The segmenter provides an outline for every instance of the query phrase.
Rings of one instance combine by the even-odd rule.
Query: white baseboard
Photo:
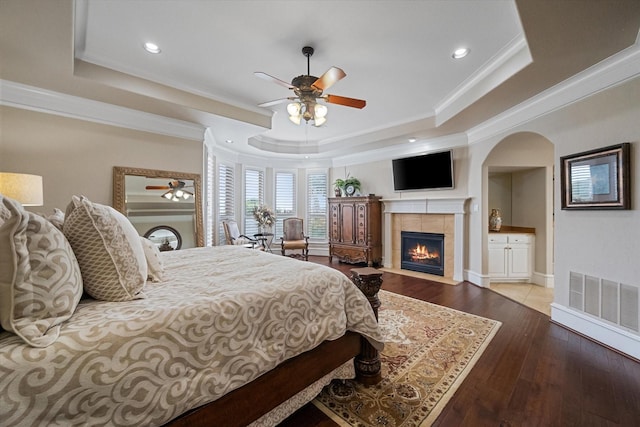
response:
[[[468,281],[478,286],[488,288],[490,284],[490,277],[487,275],[483,275],[479,273],[469,270],[464,270],[464,280]]]
[[[554,275],[550,274],[546,274],[542,273],[534,272],[532,276],[532,283],[546,288],[554,288]]]
[[[617,327],[592,317],[556,303],[551,303],[551,319],[556,322],[568,328],[586,336],[607,346],[613,348],[640,361],[640,337]]]

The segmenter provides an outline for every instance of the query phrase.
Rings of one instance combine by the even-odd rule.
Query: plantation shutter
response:
[[[214,230],[215,232],[214,222],[216,215],[214,210],[215,204],[214,195],[215,197],[215,160],[208,148],[207,150],[206,186],[205,213],[206,228],[205,245],[208,246],[212,246],[214,241]]]
[[[308,236],[312,239],[316,239],[327,240],[328,209],[327,194],[327,172],[310,172],[307,176],[307,215],[306,226]]]
[[[219,236],[218,243],[222,245],[225,244],[225,239],[224,230],[222,224],[222,220],[235,220],[234,183],[234,167],[226,164],[220,164],[218,168],[218,212],[219,226],[218,224]]]
[[[244,220],[245,224],[244,228],[246,236],[252,236],[258,233],[258,224],[253,215],[253,213],[256,207],[264,203],[264,171],[255,169],[245,169],[245,218]]]
[[[282,236],[282,224],[283,220],[289,217],[295,217],[296,213],[295,206],[296,206],[295,193],[295,181],[296,177],[295,173],[282,171],[280,172],[276,172],[275,177],[276,186],[275,189],[275,197],[276,201],[275,205],[276,221],[276,225],[275,236]]]

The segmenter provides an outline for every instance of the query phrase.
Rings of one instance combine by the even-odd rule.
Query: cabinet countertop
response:
[[[535,228],[529,227],[507,226],[503,225],[500,231],[489,231],[490,235],[492,233],[498,234],[517,233],[531,234],[535,234]]]

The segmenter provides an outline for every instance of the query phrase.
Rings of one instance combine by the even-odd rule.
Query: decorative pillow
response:
[[[78,263],[70,245],[62,232],[41,216],[24,210],[19,202],[0,196],[0,205],[11,214],[0,227],[0,322],[5,330],[16,334],[33,347],[45,347],[56,341],[60,331],[60,324],[72,316],[82,295],[83,286],[81,274]]]
[[[160,257],[160,252],[157,246],[153,242],[148,239],[144,237],[140,236],[145,256],[147,262],[148,272],[148,279],[154,282],[159,282],[163,280],[164,270],[163,263]]]
[[[126,301],[145,297],[142,291],[147,278],[147,263],[138,233],[126,217],[111,207],[92,202],[84,197],[73,196],[71,203],[67,206],[63,230],[75,253],[82,273],[85,291],[95,299],[107,301]]]
[[[65,213],[60,210],[61,209],[55,208],[53,213],[48,215],[46,214],[40,213],[40,215],[49,221],[58,229],[62,231],[63,230],[63,226],[65,215]]]

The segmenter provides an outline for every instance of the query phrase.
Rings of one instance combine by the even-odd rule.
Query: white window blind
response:
[[[209,149],[206,149],[207,154],[206,185],[205,215],[206,231],[205,246],[212,246],[214,241],[214,235],[215,229],[214,224],[216,213],[214,210],[215,202],[215,160]]]
[[[219,235],[218,244],[225,244],[225,239],[224,230],[222,224],[222,220],[235,220],[234,183],[234,167],[226,164],[219,164],[218,169],[218,219],[219,223],[218,228]]]
[[[244,232],[248,237],[258,233],[258,224],[253,215],[254,209],[258,206],[264,203],[264,171],[260,170],[247,168],[244,175],[245,195],[245,199],[244,203],[245,209],[245,223]]]
[[[275,201],[276,225],[275,236],[282,236],[282,221],[287,218],[296,216],[296,196],[296,188],[295,183],[296,177],[295,173],[291,172],[280,171],[275,173]]]
[[[328,180],[326,172],[310,172],[307,176],[307,214],[306,227],[308,236],[312,239],[318,239],[327,240],[327,225],[328,221],[327,182]]]

